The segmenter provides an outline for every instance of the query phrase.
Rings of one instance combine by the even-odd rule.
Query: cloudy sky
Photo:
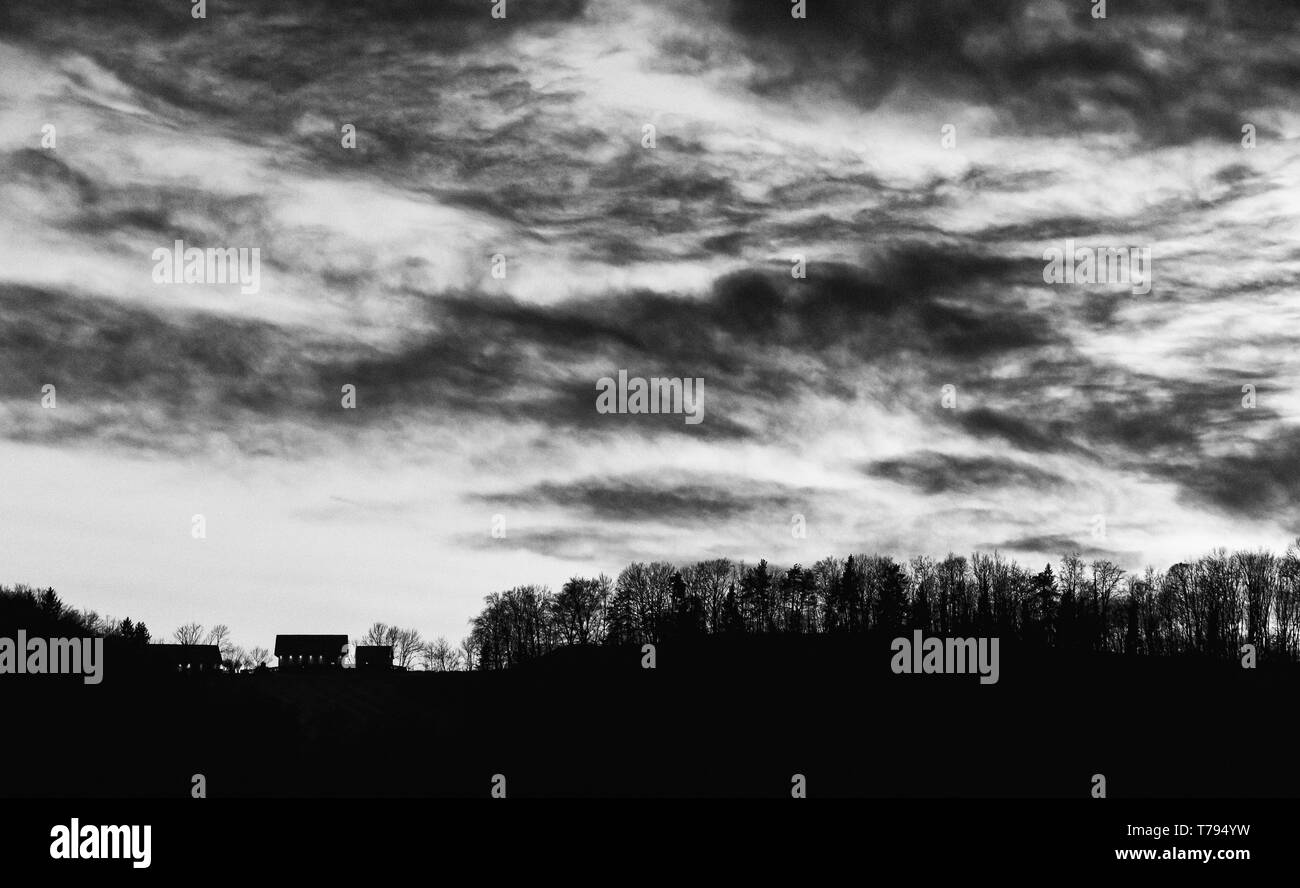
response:
[[[376,619],[458,639],[487,592],[620,568],[630,560],[767,559],[783,564],[866,550],[904,556],[993,549],[1037,565],[1073,548],[1135,568],[1165,565],[1220,545],[1281,548],[1300,531],[1300,106],[1300,17],[1281,2],[1115,3],[1097,20],[1088,2],[807,2],[807,19],[792,19],[789,3],[508,0],[506,19],[493,20],[490,0],[209,1],[202,21],[180,0],[7,2],[0,11],[0,581],[55,585],[74,604],[143,619],[160,635],[189,620],[230,623],[238,643],[269,645],[275,632],[360,632]],[[634,375],[703,378],[705,418],[597,414],[595,380],[623,369]],[[1154,286],[1143,296],[1125,284],[1045,284],[1043,252],[1065,243],[1151,249]],[[261,286],[154,283],[152,252],[180,238],[189,246],[259,248]],[[791,536],[793,514],[806,516],[807,539]],[[356,385],[357,409],[340,406],[345,384]],[[793,255],[807,257],[806,279],[791,277]],[[192,538],[192,515],[205,516],[207,539]],[[356,148],[342,147],[342,125],[356,126]],[[56,385],[57,407],[41,407],[45,384]],[[506,278],[491,276],[493,255],[506,256]]]

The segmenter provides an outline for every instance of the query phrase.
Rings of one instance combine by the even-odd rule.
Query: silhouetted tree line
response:
[[[682,567],[663,562],[629,564],[617,577],[572,577],[557,592],[530,584],[486,596],[484,609],[471,620],[471,633],[455,648],[444,637],[425,643],[418,632],[376,622],[359,643],[393,645],[396,664],[438,671],[508,668],[566,646],[641,644],[719,636],[847,634],[920,630],[943,636],[992,635],[1070,651],[1158,655],[1194,654],[1235,659],[1246,642],[1255,645],[1259,660],[1300,660],[1300,542],[1282,553],[1219,550],[1160,572],[1148,567],[1141,575],[1129,574],[1109,560],[1084,561],[1077,553],[1063,556],[1056,572],[1049,563],[1037,574],[995,553],[934,559],[919,556],[903,564],[880,554],[825,558],[808,567],[773,568],[765,559],[752,566],[722,558]],[[114,637],[141,646],[151,643],[146,624],[67,607],[52,588],[0,587],[0,634],[20,629],[48,635]],[[228,627],[190,623],[172,633],[176,644],[216,643],[226,669],[240,672],[268,662],[271,653],[262,647],[247,651],[232,644]]]
[[[66,606],[53,588],[38,589],[22,584],[11,586],[0,586],[0,633],[10,637],[18,629],[23,629],[30,633],[54,637],[77,637],[94,636],[119,639],[129,643],[144,645],[150,642],[150,631],[143,622],[134,622],[128,617],[119,621],[111,617],[102,617],[94,611],[77,609]]]
[[[920,556],[903,565],[886,556],[866,555],[822,559],[810,567],[773,568],[765,559],[752,566],[720,558],[680,568],[666,562],[631,563],[615,579],[572,577],[557,593],[532,584],[487,596],[465,646],[481,669],[504,669],[571,645],[640,644],[718,636],[925,631],[943,636],[991,635],[1071,651],[1158,655],[1197,654],[1220,658],[1239,658],[1242,644],[1255,644],[1258,660],[1300,660],[1300,539],[1281,556],[1266,551],[1233,553],[1220,549],[1191,562],[1131,575],[1107,559],[1085,562],[1077,553],[1063,556],[1056,572],[1049,563],[1037,574],[997,554],[950,555],[939,561]]]

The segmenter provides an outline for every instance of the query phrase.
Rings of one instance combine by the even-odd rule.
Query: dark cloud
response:
[[[1015,538],[996,543],[980,543],[978,549],[1041,553],[1062,556],[1073,553],[1085,558],[1111,560],[1126,564],[1132,564],[1140,557],[1140,553],[1131,551],[1119,551],[1082,543],[1069,535],[1061,534],[1045,534]]]
[[[530,552],[553,558],[591,563],[605,563],[624,564],[640,560],[657,560],[663,556],[662,540],[604,526],[585,524],[562,528],[550,528],[520,527],[508,520],[505,538],[492,538],[488,532],[461,535],[457,541],[463,546],[487,552]]]
[[[968,457],[929,451],[921,451],[903,458],[873,462],[863,469],[868,474],[915,488],[929,494],[937,494],[1017,487],[1048,488],[1066,484],[1066,479],[1032,465],[998,457]]]
[[[917,86],[935,98],[984,104],[1003,110],[1023,128],[1056,133],[1133,129],[1159,141],[1189,141],[1205,136],[1227,140],[1239,138],[1241,111],[1270,102],[1289,104],[1291,88],[1300,72],[1288,35],[1298,22],[1295,7],[1275,0],[1205,1],[1181,5],[1176,23],[1166,5],[1155,1],[1111,4],[1105,21],[1091,18],[1092,2],[1031,2],[1027,0],[954,0],[920,4],[904,0],[823,0],[807,3],[807,20],[793,20],[787,0],[719,0],[713,5],[742,39],[760,66],[751,87],[763,94],[790,94],[811,82],[830,87],[871,108],[900,86]]]
[[[359,44],[361,32],[383,30],[414,45],[445,49],[460,47],[500,32],[551,22],[563,22],[583,15],[587,0],[550,0],[544,3],[510,2],[506,19],[491,18],[492,0],[441,0],[436,5],[416,0],[286,0],[276,5],[276,23],[258,23],[255,17],[263,8],[254,0],[222,0],[219,15],[212,9],[201,27],[222,32],[224,19],[253,30],[245,41],[224,46],[227,71],[242,71],[259,80],[292,73],[295,58],[312,57],[302,50],[315,50],[327,58],[329,53]],[[179,5],[162,0],[66,0],[60,22],[41,14],[40,3],[13,0],[5,4],[0,21],[0,32],[52,40],[74,25],[83,23],[101,30],[122,29],[129,33],[157,36],[182,34],[195,26],[189,4]],[[294,45],[300,53],[278,55],[278,66],[259,52],[258,28],[272,34],[288,29],[312,38],[318,46]]]
[[[1102,330],[1159,328],[1164,317],[1134,318],[1125,295],[1067,292],[1043,306],[1041,257],[1009,242],[1146,233],[1274,187],[1271,178],[1243,161],[1215,162],[1202,172],[1219,187],[1208,201],[1179,193],[1126,218],[1092,219],[1058,205],[950,235],[932,212],[981,194],[1051,189],[1061,174],[1051,169],[974,167],[954,179],[932,174],[904,188],[855,164],[767,177],[770,190],[742,188],[736,170],[697,133],[664,131],[654,153],[639,149],[636,136],[578,115],[567,87],[536,87],[524,60],[487,58],[474,51],[518,27],[547,34],[586,17],[586,4],[513,2],[505,22],[492,21],[487,0],[431,5],[410,0],[288,2],[268,21],[250,0],[230,0],[196,29],[185,6],[154,0],[106,4],[85,0],[52,17],[35,3],[7,3],[0,26],[16,42],[87,55],[123,81],[163,127],[203,126],[270,154],[305,181],[367,176],[414,198],[489,215],[541,253],[558,243],[599,267],[807,251],[808,279],[793,280],[783,260],[724,273],[704,294],[621,290],[540,305],[463,289],[391,294],[424,309],[386,342],[201,312],[18,286],[6,287],[0,313],[2,397],[29,404],[44,382],[57,383],[63,403],[101,406],[61,420],[21,411],[4,436],[56,444],[92,438],[134,448],[170,448],[222,434],[255,452],[292,452],[301,440],[391,425],[410,416],[470,426],[478,418],[539,424],[543,434],[775,442],[799,424],[799,407],[826,400],[923,413],[937,433],[1009,444],[1007,458],[948,457],[931,450],[868,466],[868,472],[930,493],[1074,483],[1032,466],[1025,457],[1049,452],[1181,485],[1186,497],[1241,516],[1290,511],[1297,491],[1282,477],[1295,452],[1272,408],[1241,409],[1239,382],[1272,383],[1269,375],[1206,368],[1190,378],[1165,378],[1092,356],[1074,339]],[[810,0],[807,21],[791,20],[789,1],[711,4],[740,42],[668,30],[660,43],[673,70],[734,66],[737,45],[762,62],[752,88],[767,95],[800,95],[807,84],[829,84],[867,106],[902,86],[913,96],[986,104],[1034,132],[1133,129],[1157,141],[1239,136],[1241,109],[1295,104],[1280,88],[1300,67],[1282,52],[1296,13],[1278,3],[1196,4],[1175,16],[1149,1],[1112,6],[1107,21],[1091,20],[1087,3]],[[220,242],[254,231],[275,242],[271,198],[216,195],[196,186],[99,182],[77,155],[21,150],[0,157],[6,184],[45,195],[66,234],[110,250],[132,238]],[[703,377],[705,423],[687,426],[679,415],[601,416],[594,409],[596,379],[624,369],[637,376]],[[608,517],[617,506],[641,515],[739,515],[759,506],[746,497],[716,500],[687,484],[657,499],[641,489],[533,491],[542,500]],[[370,269],[321,273],[336,297],[376,289]],[[65,66],[77,102],[96,100],[96,73]],[[336,121],[361,121],[357,151],[338,150]],[[340,413],[338,389],[355,383],[364,411]],[[958,385],[960,409],[932,407],[940,384]],[[1292,347],[1282,333],[1252,342],[1260,350]],[[1157,298],[1192,302],[1202,293],[1170,290]],[[825,245],[866,243],[856,256]],[[1183,342],[1174,353],[1195,358],[1199,344]],[[1268,285],[1295,283],[1284,269]],[[1221,356],[1224,367],[1255,361]]]
[[[1089,383],[1072,378],[1067,371],[1054,379],[1038,368],[1019,410],[980,408],[964,411],[938,411],[938,415],[947,414],[965,431],[983,439],[1000,439],[1025,452],[1078,454],[1099,465],[1177,482],[1186,500],[1228,513],[1257,519],[1279,514],[1300,515],[1300,488],[1290,467],[1300,455],[1300,449],[1278,413],[1266,406],[1266,400],[1254,408],[1243,407],[1239,373],[1226,371],[1203,381],[1165,379],[1094,365]],[[1029,394],[1049,385],[1068,386],[1074,394],[1066,401],[1049,401]]]
[[[629,563],[665,561],[682,566],[712,559],[734,559],[736,554],[735,548],[727,545],[707,545],[696,536],[670,532],[656,535],[603,525],[582,524],[561,528],[518,527],[509,523],[505,538],[494,539],[487,532],[461,535],[455,540],[459,545],[487,553],[526,552],[568,561],[614,565],[609,570],[614,574]]]
[[[389,419],[433,410],[447,419],[472,416],[534,421],[558,431],[575,428],[618,435],[688,434],[703,439],[751,437],[751,430],[727,415],[717,374],[706,374],[703,423],[686,425],[683,414],[605,416],[596,412],[596,379],[628,367],[634,375],[696,375],[694,367],[679,358],[670,366],[652,361],[653,352],[619,329],[569,314],[486,298],[442,300],[434,309],[440,328],[409,345],[387,349],[331,340],[316,331],[178,308],[164,312],[115,300],[4,284],[0,306],[0,398],[37,404],[42,384],[56,384],[61,405],[97,405],[95,416],[79,413],[79,423],[49,424],[36,412],[29,423],[10,424],[0,435],[64,444],[89,435],[144,449],[170,449],[174,437],[189,439],[197,429],[222,434],[246,425],[282,424],[342,434],[355,427],[379,427]],[[339,411],[340,386],[355,384],[363,411]],[[572,365],[600,355],[614,356],[599,373],[577,374]],[[141,434],[146,418],[157,425]]]
[[[1067,436],[1073,432],[1072,428],[1066,423],[1043,423],[1034,418],[1026,418],[1003,411],[986,408],[976,408],[970,410],[952,411],[953,416],[962,429],[980,438],[996,438],[1007,442],[1019,449],[1034,452],[1052,452],[1072,449]]]
[[[610,479],[588,479],[562,484],[543,483],[520,491],[479,495],[478,500],[494,506],[520,508],[538,508],[555,507],[577,511],[604,520],[633,521],[642,520],[691,524],[758,514],[780,513],[782,521],[788,521],[790,513],[808,505],[815,491],[733,477],[710,478],[707,482],[680,476],[669,475]]]
[[[1257,519],[1281,518],[1291,533],[1300,533],[1300,433],[1293,429],[1277,428],[1270,439],[1259,441],[1242,441],[1235,447],[1214,453],[1200,452],[1150,465],[1149,470],[1159,476],[1176,482],[1182,490],[1184,499],[1200,507],[1208,507],[1230,514]]]
[[[74,205],[89,204],[97,198],[98,190],[89,176],[75,170],[53,152],[24,148],[7,154],[0,154],[0,174],[6,182],[15,185],[24,185],[41,190],[46,200],[57,200],[61,195]]]
[[[177,417],[201,415],[219,423],[232,409],[275,410],[304,376],[296,369],[304,348],[304,334],[263,322],[201,313],[159,313],[120,301],[14,285],[0,285],[0,339],[7,345],[0,353],[0,389],[9,398],[28,397],[44,383],[54,383],[61,391],[95,402],[161,408]]]
[[[344,435],[410,412],[534,422],[551,431],[624,436],[690,435],[703,440],[750,439],[773,434],[752,421],[805,394],[852,401],[862,394],[843,382],[843,373],[870,366],[906,380],[918,355],[930,355],[930,378],[978,378],[980,362],[1023,353],[1029,364],[1024,376],[984,380],[971,387],[991,407],[934,411],[935,419],[979,438],[1004,440],[1023,453],[1066,453],[1179,482],[1189,497],[1233,513],[1258,516],[1294,507],[1296,491],[1278,481],[1293,453],[1282,445],[1252,443],[1253,429],[1280,419],[1269,407],[1241,408],[1238,372],[1213,381],[1170,381],[1095,364],[1057,346],[1060,334],[1049,317],[987,304],[963,295],[1014,273],[1015,265],[965,254],[920,248],[895,251],[864,267],[827,263],[799,282],[765,270],[728,275],[704,299],[638,291],[543,306],[497,297],[449,294],[426,301],[425,331],[388,348],[327,340],[317,332],[205,313],[152,310],[122,302],[16,286],[7,286],[0,318],[6,399],[34,403],[43,383],[57,384],[62,402],[117,406],[55,425],[36,413],[4,431],[17,440],[73,443],[85,437],[145,448],[191,447],[206,435],[224,435],[256,452],[321,431]],[[948,457],[928,452],[870,466],[868,472],[932,493],[1068,482],[1017,460]],[[622,369],[643,376],[704,377],[705,422],[688,426],[681,415],[603,416],[595,411],[595,379]],[[706,489],[678,491],[656,501],[647,490],[599,490],[566,504],[643,503],[646,514],[672,514],[677,494],[703,514],[728,514],[753,506],[749,500],[708,500]],[[345,382],[356,385],[366,412],[339,414],[338,391]],[[60,181],[75,181],[75,172],[29,162]],[[1046,388],[1069,388],[1074,397],[1048,401],[1040,395]],[[549,491],[558,505],[582,492]],[[759,398],[761,412],[740,420]]]
[[[959,392],[965,387],[967,396],[993,406],[942,411],[964,430],[981,438],[999,438],[1027,451],[1098,453],[1115,446],[1139,455],[1195,447],[1217,435],[1253,434],[1255,425],[1277,421],[1279,415],[1264,402],[1254,409],[1242,408],[1241,381],[1253,378],[1260,392],[1266,390],[1267,376],[1243,377],[1232,371],[1210,372],[1203,378],[1178,379],[1137,372],[1116,363],[1089,360],[1072,350],[1052,355],[1031,355],[1023,373],[998,379],[963,374]],[[1046,397],[1045,390],[1068,391],[1066,396]]]
[[[16,0],[0,5],[0,36],[48,53],[76,53],[92,60],[134,91],[134,99],[145,108],[187,127],[222,125],[227,135],[260,143],[284,139],[286,159],[307,155],[326,168],[358,170],[402,182],[407,187],[436,170],[462,180],[480,174],[499,183],[533,183],[541,170],[559,170],[574,152],[567,140],[599,132],[549,126],[559,139],[534,140],[531,124],[541,108],[566,108],[568,96],[535,91],[512,65],[483,65],[473,58],[476,47],[496,44],[521,31],[544,31],[583,18],[587,0],[510,1],[505,19],[492,19],[492,0],[292,0],[277,4],[273,19],[259,0],[221,0],[202,22],[191,19],[191,4],[157,0],[68,0],[58,16],[49,16],[40,3]],[[361,133],[355,151],[340,152],[337,120],[355,123]],[[313,115],[327,124],[320,132],[305,135],[297,126]],[[93,96],[96,87],[75,69],[70,76]],[[468,125],[449,137],[447,119],[464,120]],[[539,201],[547,188],[533,187],[526,192]]]
[[[811,261],[806,280],[792,280],[789,273],[749,271],[727,275],[716,284],[708,309],[712,325],[733,338],[760,344],[795,346],[818,351],[839,346],[870,360],[888,354],[915,350],[968,361],[1061,341],[1050,319],[1019,309],[1011,299],[996,304],[979,297],[980,290],[1014,279],[1021,269],[1017,263],[976,254],[961,248],[916,243],[904,245],[874,257],[864,266]]]
[[[1092,441],[1103,444],[1117,444],[1137,453],[1154,453],[1193,446],[1224,433],[1234,436],[1249,433],[1251,426],[1276,419],[1276,415],[1266,408],[1249,409],[1242,407],[1240,384],[1174,382],[1162,379],[1141,381],[1120,390],[1082,387],[1079,396],[1087,401],[1078,421],[1078,430]]]
[[[671,431],[707,437],[748,437],[754,434],[736,414],[746,400],[756,397],[784,402],[805,392],[852,401],[858,394],[842,381],[842,372],[916,352],[965,366],[1057,341],[1049,318],[957,297],[963,282],[1000,279],[1011,264],[918,247],[894,251],[866,269],[829,263],[810,271],[808,279],[799,282],[777,272],[749,271],[723,277],[705,299],[637,291],[540,307],[500,297],[444,295],[427,303],[431,332],[395,349],[375,350],[321,368],[320,388],[344,378],[368,389],[371,406],[419,405],[520,418],[595,431]],[[594,410],[595,379],[627,368],[630,375],[704,378],[706,420],[698,426],[684,426],[680,416],[619,416],[617,425]],[[601,369],[583,376],[570,369],[578,363]]]

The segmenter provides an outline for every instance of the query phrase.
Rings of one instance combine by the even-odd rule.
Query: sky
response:
[[[728,558],[789,564],[858,552],[931,556],[994,549],[1034,567],[1074,550],[1136,570],[1195,557],[1215,547],[1283,549],[1300,531],[1300,139],[1300,13],[1276,2],[1111,3],[1103,20],[1088,2],[808,2],[803,20],[786,3],[508,0],[504,20],[482,2],[212,0],[200,20],[178,1],[9,3],[0,12],[0,582],[51,585],[76,606],[145,621],[157,637],[188,621],[230,624],[236,643],[269,647],[276,633],[361,633],[377,620],[459,640],[488,592],[619,570],[631,561]],[[597,412],[597,380],[628,374],[704,379],[704,420]],[[155,283],[153,251],[174,244],[259,249],[261,285]],[[1044,255],[1067,244],[1150,250],[1152,287],[1140,295],[1128,283],[1047,283]],[[342,407],[342,386],[355,385],[356,409]]]

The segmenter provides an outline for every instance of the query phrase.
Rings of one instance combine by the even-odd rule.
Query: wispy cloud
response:
[[[867,548],[903,555],[994,546],[1040,559],[1076,548],[1140,565],[1219,545],[1279,543],[1297,532],[1296,431],[1300,414],[1298,194],[1295,13],[1277,3],[1126,4],[1095,21],[1084,3],[815,3],[796,21],[788,3],[512,3],[503,23],[481,3],[229,2],[200,23],[174,2],[86,2],[49,14],[39,3],[11,2],[0,13],[0,428],[12,568],[31,580],[93,589],[103,608],[178,624],[225,605],[274,633],[267,597],[325,601],[311,618],[346,631],[397,610],[451,636],[493,587],[619,567],[621,559],[729,556],[795,561]],[[164,288],[151,281],[152,251],[180,239],[199,246],[259,247],[264,281],[255,296],[215,282]],[[595,382],[618,372],[705,379],[706,422],[595,411]],[[1045,283],[1043,252],[1064,242],[1152,248],[1153,290]],[[207,544],[227,567],[197,572],[186,522],[205,509],[227,515]],[[153,554],[156,577],[105,556],[120,548]],[[355,592],[371,573],[393,590],[381,602]],[[321,594],[330,565],[350,588]],[[100,476],[130,479],[132,493],[102,487]],[[1087,535],[1094,515],[1106,515],[1106,539]],[[808,519],[808,539],[790,535],[794,513]],[[495,513],[512,528],[503,539],[488,533]],[[44,385],[56,385],[58,408],[41,406]],[[57,148],[40,145],[46,123],[58,131]],[[342,125],[356,126],[355,149],[342,146]]]

